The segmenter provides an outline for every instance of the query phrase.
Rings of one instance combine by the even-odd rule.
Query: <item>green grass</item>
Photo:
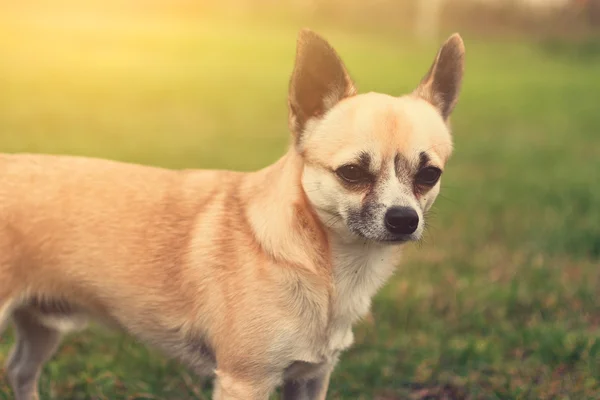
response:
[[[410,247],[396,275],[374,301],[372,316],[356,328],[356,345],[343,356],[331,382],[330,399],[600,399],[600,165],[599,58],[556,56],[537,44],[480,41],[467,37],[467,69],[463,94],[453,121],[457,149],[449,164],[425,243]],[[170,167],[257,169],[279,158],[288,144],[286,100],[288,78],[292,67],[297,24],[270,24],[221,18],[198,17],[105,15],[94,19],[87,14],[64,20],[61,13],[0,13],[0,152],[45,152],[97,156]],[[166,399],[209,398],[209,391],[183,367],[119,334],[97,329],[68,337],[55,359],[46,366],[41,382],[42,399]],[[320,29],[339,50],[361,90],[401,94],[414,87],[436,53],[434,46],[420,46],[394,38],[338,31],[324,27]],[[0,363],[7,355],[11,343],[10,335],[0,340]],[[13,398],[0,370],[0,400]]]

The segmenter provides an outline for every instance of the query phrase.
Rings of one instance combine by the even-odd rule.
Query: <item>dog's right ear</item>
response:
[[[465,48],[463,40],[459,34],[453,34],[441,47],[432,66],[427,74],[422,80],[419,86],[416,90],[416,94],[430,103],[439,111],[444,120],[448,120],[458,100],[463,76],[464,68]]]
[[[304,130],[308,121],[313,118],[318,118],[322,116],[342,99],[356,94],[356,89],[341,59],[327,41],[312,31],[304,28],[298,35],[296,57],[295,64],[290,83],[289,94],[289,124],[296,143],[300,142]]]

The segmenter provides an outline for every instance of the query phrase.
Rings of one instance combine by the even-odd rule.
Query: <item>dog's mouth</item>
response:
[[[374,242],[385,244],[403,244],[409,242],[417,241],[421,238],[414,234],[402,234],[396,235],[385,232],[385,233],[374,232],[369,230],[365,231],[359,227],[349,225],[349,228],[352,233],[359,238]]]
[[[403,235],[403,236],[387,238],[380,240],[380,242],[387,243],[394,243],[399,244],[418,240],[419,239],[412,236],[414,235]]]

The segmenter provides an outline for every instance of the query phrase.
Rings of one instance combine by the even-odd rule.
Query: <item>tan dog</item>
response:
[[[42,155],[0,155],[0,330],[12,319],[18,339],[6,368],[17,400],[36,399],[39,371],[56,349],[63,331],[82,326],[89,317],[113,325],[179,359],[201,374],[215,374],[214,399],[266,399],[280,383],[286,399],[325,399],[330,374],[341,352],[353,343],[352,324],[369,311],[371,297],[393,272],[402,243],[421,238],[425,215],[440,190],[440,174],[453,149],[447,121],[456,103],[463,73],[464,45],[458,34],[446,41],[425,78],[414,92],[400,98],[373,93],[359,95],[339,57],[325,40],[308,30],[300,32],[289,97],[290,120],[293,142],[287,154],[274,164],[254,173],[200,170],[175,171],[95,159]]]

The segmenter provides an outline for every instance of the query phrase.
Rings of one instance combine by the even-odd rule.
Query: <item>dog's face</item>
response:
[[[425,213],[431,206],[439,191],[440,177],[452,147],[449,133],[442,119],[431,105],[420,99],[409,97],[396,98],[380,94],[372,93],[347,98],[307,131],[303,144],[305,163],[303,178],[303,186],[308,197],[328,226],[342,232],[346,229],[355,235],[376,241],[402,241],[419,239],[423,231]]]
[[[302,184],[307,197],[324,224],[342,236],[358,238],[379,242],[395,243],[418,239],[422,236],[426,213],[435,201],[440,189],[440,180],[445,164],[452,152],[452,141],[448,126],[448,118],[456,103],[463,71],[464,46],[458,35],[451,37],[441,49],[432,67],[415,92],[400,98],[376,93],[357,95],[354,85],[341,61],[334,51],[323,39],[308,31],[300,33],[296,66],[291,82],[290,103],[290,124],[295,137],[297,150],[302,154],[304,161]]]

